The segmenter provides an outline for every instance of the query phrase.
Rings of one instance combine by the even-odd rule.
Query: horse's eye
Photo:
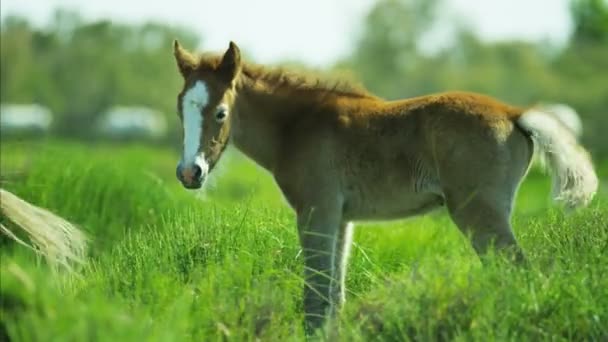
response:
[[[223,122],[226,118],[228,116],[228,112],[226,108],[220,108],[216,113],[216,121],[219,122]]]

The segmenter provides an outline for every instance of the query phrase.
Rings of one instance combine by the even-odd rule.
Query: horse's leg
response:
[[[488,139],[485,134],[479,134],[474,131],[460,136],[466,138],[454,142],[454,146],[460,146],[449,151],[440,165],[440,178],[448,209],[453,220],[462,232],[471,235],[473,248],[482,256],[493,243],[496,250],[510,250],[518,261],[523,261],[523,255],[512,232],[510,220],[514,199],[520,183],[527,172],[533,151],[530,140],[515,127],[505,142]]]
[[[354,230],[354,224],[350,222],[343,222],[340,227],[336,241],[335,265],[335,270],[334,274],[335,284],[332,288],[332,302],[338,305],[342,305],[345,301],[345,290],[346,292],[345,282],[349,256],[351,247]],[[335,307],[331,308],[335,310]]]
[[[447,205],[451,217],[462,232],[470,236],[472,241],[472,245],[478,254],[482,257],[492,245],[498,251],[506,251],[513,254],[514,258],[518,261],[523,261],[523,254],[517,243],[512,231],[510,223],[510,214],[512,205],[510,199],[506,199],[498,197],[494,194],[482,193],[473,195],[464,193],[458,194],[446,194]]]
[[[333,311],[333,306],[337,304],[334,298],[335,291],[331,288],[336,284],[335,278],[336,274],[336,260],[337,240],[339,240],[342,218],[341,203],[326,203],[324,204],[310,206],[298,213],[298,230],[304,258],[305,266],[304,307],[307,333],[311,333],[324,324],[327,314]]]

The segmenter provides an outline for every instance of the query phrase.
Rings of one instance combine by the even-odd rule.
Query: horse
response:
[[[552,174],[554,198],[570,209],[588,205],[597,190],[598,182],[590,156],[566,127],[552,115],[533,108],[523,109],[503,103],[491,97],[469,92],[447,92],[389,102],[356,85],[330,82],[285,70],[248,63],[242,60],[240,50],[233,41],[223,54],[189,52],[175,40],[172,51],[184,83],[177,96],[177,111],[183,128],[183,152],[176,169],[176,176],[186,189],[199,189],[230,143],[272,174],[289,205],[295,212],[299,239],[305,264],[303,297],[304,319],[307,334],[323,327],[345,301],[345,278],[355,221],[398,219],[422,214],[444,206],[457,227],[470,237],[473,248],[481,257],[491,248],[505,252],[516,260],[523,260],[524,256],[512,232],[510,219],[517,191],[530,166],[535,149],[544,157]]]

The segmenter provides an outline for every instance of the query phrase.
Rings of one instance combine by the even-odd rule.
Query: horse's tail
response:
[[[565,104],[557,103],[552,103],[548,104],[542,104],[535,107],[544,112],[551,114],[570,130],[577,139],[581,137],[583,132],[583,128],[582,121],[578,113],[571,107]]]
[[[68,221],[42,208],[33,205],[0,187],[0,213],[15,224],[13,226],[23,230],[32,244],[28,244],[18,237],[18,234],[4,225],[0,224],[0,231],[10,238],[44,256],[51,265],[59,265],[71,270],[71,265],[75,263],[83,263],[84,259],[87,239],[81,231]]]
[[[534,142],[535,148],[539,154],[552,175],[553,181],[553,196],[554,200],[562,203],[569,209],[588,205],[594,196],[598,188],[598,178],[594,170],[590,155],[578,142],[572,131],[553,115],[538,109],[533,108],[524,112],[517,120],[517,125],[531,137]]]

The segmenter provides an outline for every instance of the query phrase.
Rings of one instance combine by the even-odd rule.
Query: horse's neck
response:
[[[309,96],[301,96],[284,92],[275,92],[257,88],[253,85],[240,90],[235,107],[235,114],[232,120],[232,137],[234,145],[246,155],[265,168],[272,172],[276,165],[280,156],[281,149],[289,138],[285,133],[285,126],[298,120],[294,116],[307,114],[317,99]]]
[[[231,137],[235,146],[242,152],[257,163],[266,169],[272,172],[276,165],[281,144],[281,126],[276,119],[274,111],[277,110],[273,104],[267,101],[267,96],[246,89],[239,94],[235,106],[235,114],[232,120]]]

